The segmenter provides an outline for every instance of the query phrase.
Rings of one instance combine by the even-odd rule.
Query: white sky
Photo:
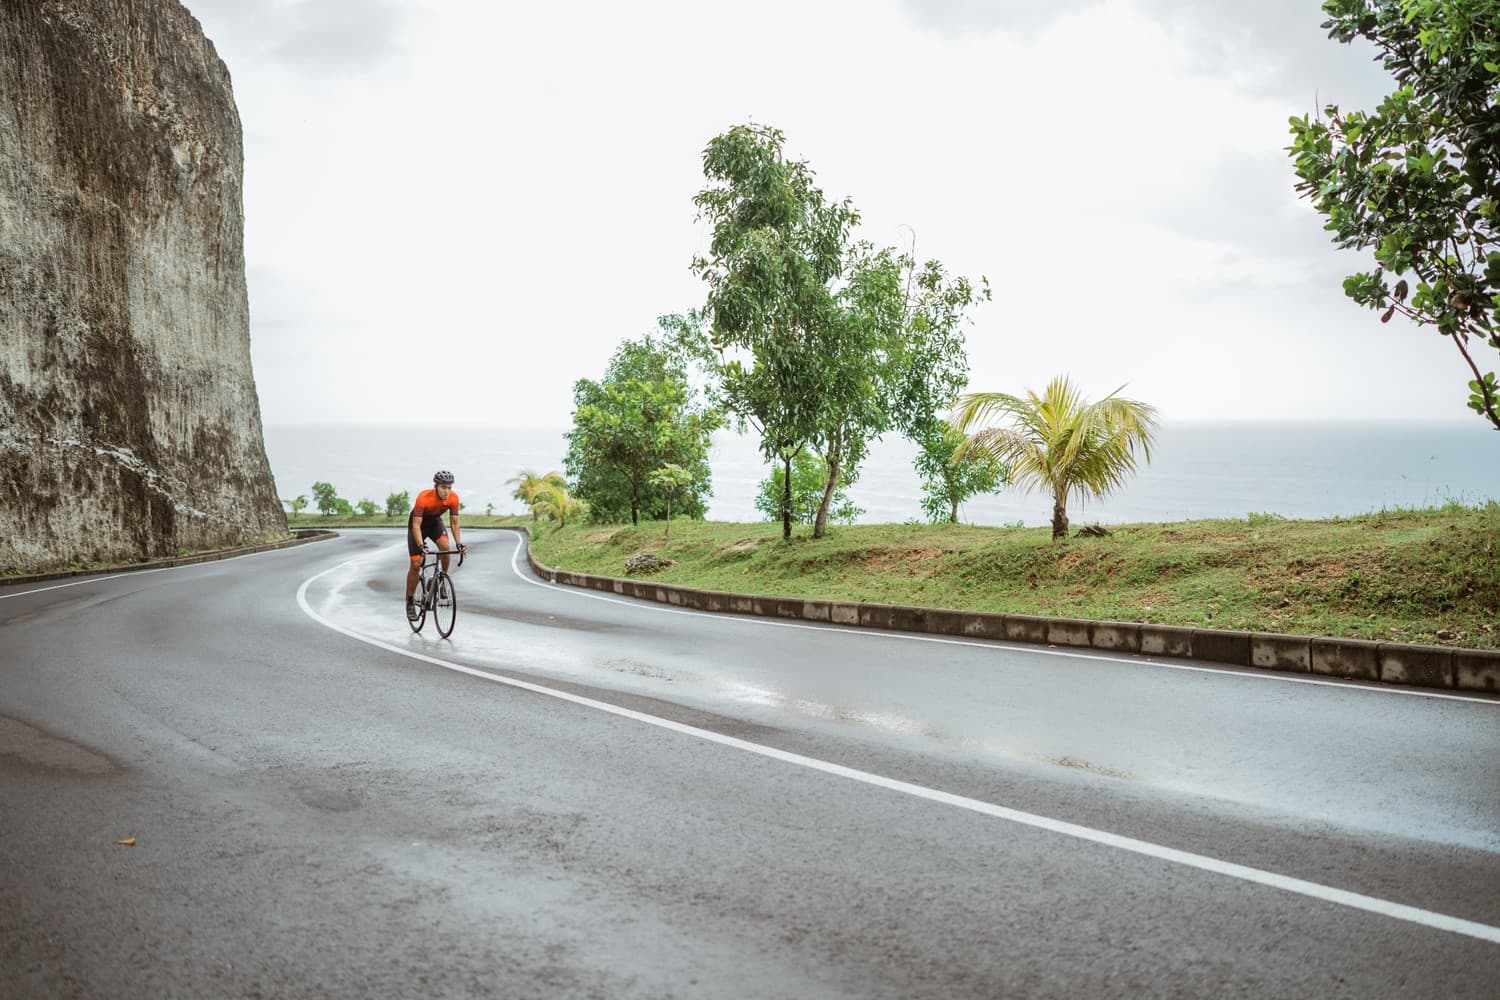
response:
[[[1318,0],[857,0],[519,3],[469,0],[185,0],[230,68],[245,133],[245,203],[253,362],[266,423],[448,423],[556,427],[570,424],[573,381],[599,377],[619,341],[655,330],[656,316],[701,305],[703,290],[688,263],[707,243],[690,199],[702,187],[701,152],[711,137],[747,119],[780,127],[830,197],[851,197],[864,216],[862,237],[903,246],[915,229],[918,257],[938,257],[954,273],[989,275],[997,298],[976,311],[968,336],[972,388],[1016,392],[1066,371],[1095,398],[1128,381],[1127,395],[1158,405],[1166,419],[1399,418],[1470,420],[1459,357],[1434,333],[1394,319],[1388,326],[1344,297],[1339,282],[1361,262],[1332,248],[1314,211],[1294,196],[1286,120],[1328,102],[1370,108],[1392,87],[1365,47],[1340,46],[1324,38]]]

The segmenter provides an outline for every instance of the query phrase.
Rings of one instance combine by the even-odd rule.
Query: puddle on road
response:
[[[14,757],[32,765],[84,774],[107,774],[122,769],[107,757],[72,741],[52,735],[8,717],[0,716],[0,756]]]
[[[981,745],[978,741],[957,735],[926,722],[893,713],[858,710],[810,699],[790,696],[780,692],[739,683],[729,683],[722,686],[728,695],[736,700],[815,719],[861,725],[906,736],[918,736],[942,742],[951,746],[977,748]]]

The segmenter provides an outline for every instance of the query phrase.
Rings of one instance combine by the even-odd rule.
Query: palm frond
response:
[[[1024,397],[994,392],[971,392],[957,399],[948,423],[967,437],[955,453],[955,461],[973,455],[1009,464],[1012,484],[1026,493],[1045,486],[1060,502],[1069,496],[1102,497],[1120,486],[1136,469],[1140,458],[1149,462],[1157,409],[1141,402],[1120,397],[1123,385],[1098,402],[1089,403],[1065,375],[1053,378],[1040,394],[1028,389]]]

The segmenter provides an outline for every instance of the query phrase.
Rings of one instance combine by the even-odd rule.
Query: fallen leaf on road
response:
[[[123,846],[136,846],[136,838],[130,838],[119,840],[116,843]]]

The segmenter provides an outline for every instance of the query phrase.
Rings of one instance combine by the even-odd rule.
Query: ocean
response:
[[[1500,434],[1476,419],[1463,423],[1394,423],[1262,422],[1165,424],[1158,429],[1151,462],[1107,499],[1068,503],[1072,525],[1244,517],[1251,512],[1301,519],[1356,515],[1388,508],[1438,506],[1452,500],[1471,505],[1500,497]],[[328,481],[351,503],[367,497],[383,507],[387,494],[425,489],[437,468],[451,469],[467,512],[523,513],[505,482],[520,471],[562,471],[566,429],[539,429],[273,425],[265,428],[267,453],[281,498],[309,495],[314,481]],[[848,495],[864,512],[861,523],[885,523],[921,519],[921,486],[912,464],[917,448],[902,438],[877,441]],[[761,521],[753,504],[759,482],[771,474],[753,438],[727,431],[716,434],[710,459],[714,489],[708,516],[721,521]],[[1008,489],[963,504],[959,517],[968,524],[1050,524],[1050,497]]]

